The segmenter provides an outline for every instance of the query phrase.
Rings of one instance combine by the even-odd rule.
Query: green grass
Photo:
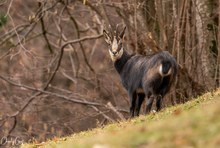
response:
[[[110,124],[102,128],[97,128],[92,130],[79,133],[68,137],[62,138],[55,138],[44,143],[34,144],[24,144],[20,147],[25,148],[33,148],[37,147],[48,148],[88,148],[140,148],[149,147],[156,148],[161,147],[165,148],[188,147],[219,147],[220,143],[220,88],[216,91],[211,93],[207,93],[195,99],[184,104],[179,105],[167,108],[155,114],[151,114],[146,116],[140,116],[140,117],[122,122]]]

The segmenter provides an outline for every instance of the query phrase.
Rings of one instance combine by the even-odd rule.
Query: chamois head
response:
[[[110,55],[110,56],[112,60],[112,61],[116,61],[116,60],[120,59],[123,54],[123,49],[124,51],[122,43],[123,41],[126,28],[126,26],[124,27],[120,33],[119,33],[118,29],[118,25],[117,24],[116,29],[113,33],[111,27],[110,29],[110,33],[105,30],[103,30],[103,33],[106,43],[108,43],[109,47],[109,50],[108,48]]]

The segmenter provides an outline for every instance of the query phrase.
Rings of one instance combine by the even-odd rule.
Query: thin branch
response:
[[[4,35],[0,36],[0,39],[3,39],[1,40],[0,41],[1,41],[0,44],[1,46],[3,44],[11,38],[17,35],[16,34],[15,32],[19,33],[26,29],[26,28],[30,26],[30,24],[23,24],[18,26],[17,26],[12,29],[6,33]]]
[[[36,94],[41,93],[47,94],[53,96],[54,96],[65,99],[66,100],[71,102],[80,104],[85,105],[103,106],[103,104],[94,102],[84,101],[86,100],[73,99],[69,97],[55,93],[48,91],[35,88],[25,85],[16,83],[16,82],[10,80],[1,75],[0,74],[0,79],[1,79],[12,85],[16,86],[17,87],[24,88],[32,91],[39,92]],[[16,116],[18,114],[17,112],[13,115],[11,116]],[[27,103],[26,103],[27,105],[29,104]],[[24,108],[26,107],[21,107]],[[80,97],[82,97],[81,95]],[[22,109],[21,111],[23,111]]]
[[[75,85],[77,81],[74,79],[69,75],[63,71],[61,71],[62,75],[66,78],[70,80],[71,80]]]
[[[13,0],[11,0],[8,7],[7,11],[6,16],[9,15],[10,10],[12,5]]]
[[[70,58],[73,71],[75,77],[78,77],[78,75],[80,64],[78,55],[73,45],[70,44],[69,47],[72,49],[72,53],[70,52],[69,56]],[[59,16],[59,20],[58,23],[55,21],[54,21],[60,34],[60,38],[66,42],[67,40],[67,38],[62,31],[62,28],[60,22],[61,24],[60,18]],[[73,55],[76,57],[74,58],[75,64],[73,61],[72,54],[73,52]],[[64,9],[66,7],[65,5]],[[61,17],[61,14],[60,15]]]
[[[4,5],[7,1],[8,0],[3,0],[2,2],[1,0],[0,6]]]
[[[80,46],[81,52],[82,50],[83,58],[86,64],[90,70],[91,71],[96,75],[96,73],[94,69],[91,65],[88,60],[83,46],[81,42],[78,42]],[[76,20],[75,19],[71,14],[67,6],[67,5],[64,4],[66,8],[66,10],[70,18],[70,19],[73,23],[75,28],[76,28],[77,34],[76,33],[78,40],[80,38],[79,27]]]
[[[112,102],[108,102],[106,106],[110,109],[115,113],[116,113],[116,114],[120,119],[124,121],[125,119],[125,117],[119,112],[118,111],[111,103]]]
[[[114,122],[114,120],[108,116],[103,112],[98,109],[97,107],[93,106],[91,106],[94,110],[101,114],[104,118],[112,122]]]
[[[65,43],[61,48],[63,50],[67,45],[76,43],[81,42],[86,40],[97,39],[102,37],[104,35],[100,34],[99,35],[89,36],[84,37],[79,39],[71,40]]]
[[[9,136],[15,128],[17,124],[17,118],[15,117],[12,118],[14,119],[12,128],[9,130],[8,135]]]
[[[52,49],[51,45],[47,36],[47,33],[44,21],[43,16],[44,18],[44,13],[41,13],[40,20],[42,30],[43,34],[43,36],[46,42],[49,49],[50,53],[53,53],[53,49]],[[42,11],[43,12],[44,3],[43,5],[40,1],[39,3],[38,1],[39,7]]]

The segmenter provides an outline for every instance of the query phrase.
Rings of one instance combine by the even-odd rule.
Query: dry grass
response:
[[[92,129],[94,130],[82,132],[68,137],[62,138],[55,138],[44,143],[36,144],[25,144],[20,147],[25,148],[32,148],[36,147],[51,148],[75,148],[79,147],[92,148],[133,148],[140,147],[138,148],[147,147],[170,147],[168,148],[177,147],[217,147],[220,143],[220,89],[211,93],[207,93],[187,103],[167,108],[158,113],[145,116],[141,116],[137,118],[123,122],[118,123],[110,124],[102,128]]]

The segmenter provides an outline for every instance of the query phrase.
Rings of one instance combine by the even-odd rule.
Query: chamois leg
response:
[[[134,113],[136,104],[136,100],[137,96],[136,92],[130,93],[132,92],[129,92],[130,104],[131,102],[130,107],[130,117],[134,117]]]
[[[156,107],[157,109],[156,110],[157,112],[161,110],[161,106],[162,96],[160,94],[157,98],[156,103]]]
[[[150,113],[152,106],[154,98],[154,96],[152,94],[148,100],[147,100],[145,114],[146,114]]]
[[[139,93],[138,96],[137,104],[136,109],[136,116],[139,116],[140,111],[142,103],[143,103],[145,96],[145,94]]]

